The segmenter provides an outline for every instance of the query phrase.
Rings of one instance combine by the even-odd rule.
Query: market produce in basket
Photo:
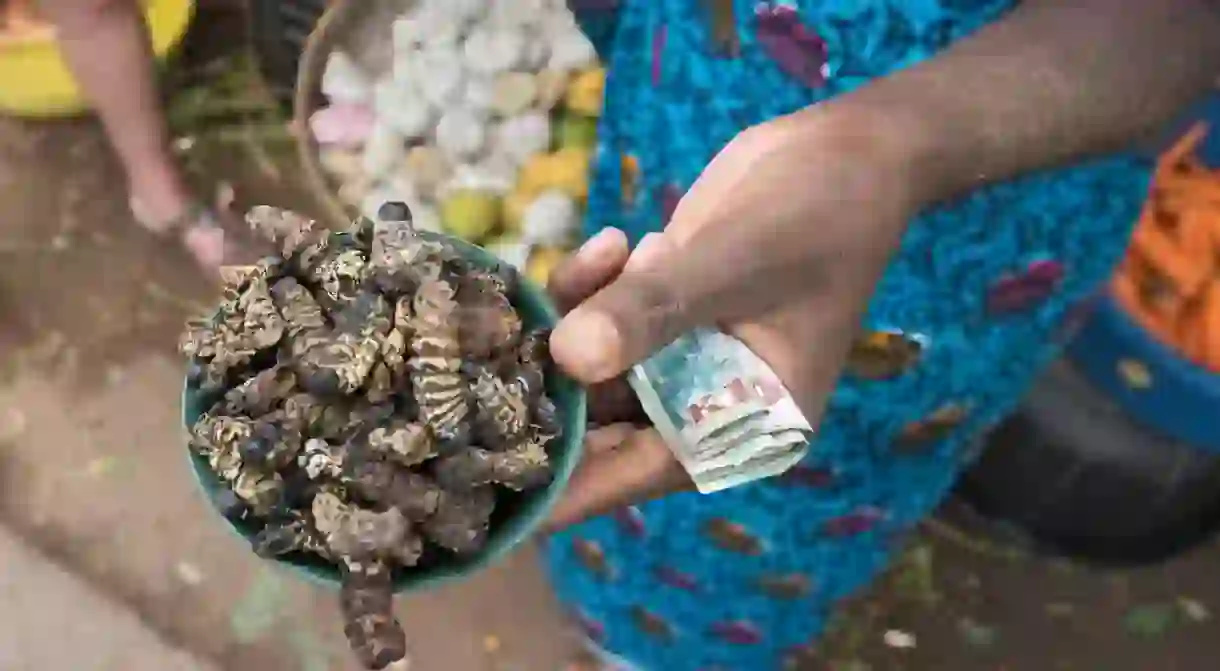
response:
[[[588,190],[588,173],[606,78],[593,48],[561,0],[522,0],[510,2],[418,0],[389,24],[362,27],[328,56],[319,87],[328,104],[312,113],[309,124],[320,149],[319,163],[336,181],[339,198],[371,217],[384,200],[404,201],[412,207],[417,228],[446,232],[487,247],[537,280],[544,280],[560,253],[575,244]],[[368,50],[389,53],[388,58],[363,58]],[[386,45],[366,44],[379,37]]]
[[[253,551],[268,558],[303,552],[339,566],[343,576],[342,599],[346,635],[365,666],[380,669],[405,655],[405,639],[390,610],[392,574],[474,555],[485,546],[501,496],[545,486],[552,480],[551,457],[562,429],[543,385],[549,373],[545,331],[525,330],[515,307],[517,276],[511,268],[479,268],[440,237],[420,235],[413,227],[410,209],[404,203],[386,203],[376,221],[363,217],[337,233],[293,212],[258,206],[247,215],[251,226],[274,244],[280,254],[238,271],[214,314],[189,323],[180,348],[191,361],[189,383],[213,399],[190,430],[190,447],[227,487],[215,501],[224,517],[256,524]]]
[[[1160,159],[1149,197],[1132,238],[1131,245],[1111,284],[1113,294],[1126,311],[1146,330],[1189,360],[1214,373],[1220,374],[1220,170],[1205,164],[1196,153],[1210,129],[1201,124],[1194,127],[1174,144]]]

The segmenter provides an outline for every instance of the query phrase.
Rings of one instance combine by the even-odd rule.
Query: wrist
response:
[[[935,150],[929,125],[910,115],[897,110],[859,103],[846,97],[809,107],[788,117],[798,142],[809,143],[811,151],[823,156],[832,156],[858,167],[866,181],[883,189],[893,204],[912,216],[925,207],[943,198],[939,192],[940,170],[929,161]]]

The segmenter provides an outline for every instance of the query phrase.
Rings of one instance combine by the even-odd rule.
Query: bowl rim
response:
[[[537,531],[563,494],[582,456],[587,417],[587,397],[585,388],[561,371],[556,371],[547,382],[562,387],[555,402],[564,424],[564,433],[554,457],[556,467],[551,482],[546,486],[529,493],[527,514],[515,515],[501,522],[484,549],[454,564],[417,571],[408,568],[395,571],[394,593],[407,593],[436,588],[459,580],[499,562],[525,542]],[[225,486],[208,468],[203,459],[190,450],[188,437],[193,420],[190,416],[197,403],[198,392],[184,375],[180,404],[184,447],[193,482],[215,517],[220,519],[224,526],[248,546],[250,537],[232,521],[217,513],[214,506],[214,492]],[[530,312],[536,312],[541,323],[534,321],[531,326],[551,327],[559,320],[559,313],[554,303],[544,289],[522,274],[519,290]],[[312,583],[339,588],[339,568],[330,569],[321,565],[306,565],[280,557],[268,558],[258,557],[270,565],[282,567]],[[451,244],[466,259],[485,267],[504,262],[485,249],[454,236],[420,230],[421,236]],[[203,480],[210,477],[214,486],[210,489]]]
[[[1093,312],[1076,337],[1068,344],[1066,355],[1092,383],[1105,390],[1110,398],[1133,417],[1163,434],[1212,454],[1220,452],[1220,438],[1214,431],[1213,411],[1220,396],[1220,376],[1185,357],[1174,348],[1142,328],[1106,289],[1100,296]],[[1118,370],[1119,361],[1136,360],[1150,368],[1155,382],[1149,388],[1133,388],[1122,377]]]

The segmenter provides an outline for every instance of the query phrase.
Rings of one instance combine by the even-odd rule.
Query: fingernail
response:
[[[628,271],[636,271],[651,268],[668,247],[667,240],[662,233],[653,232],[644,236],[632,252],[624,268]]]
[[[616,228],[610,227],[602,229],[588,240],[577,250],[576,255],[581,261],[592,261],[607,253],[612,249],[616,237],[621,234]]]
[[[596,383],[612,377],[619,372],[614,368],[621,357],[620,338],[615,324],[611,318],[600,312],[578,308],[560,322],[552,335],[552,354],[558,363],[576,378],[588,383]]]

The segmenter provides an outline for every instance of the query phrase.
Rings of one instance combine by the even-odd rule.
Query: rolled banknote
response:
[[[699,329],[683,336],[633,368],[627,377],[653,424],[703,494],[783,473],[805,456],[813,429],[775,372],[739,340],[713,329]]]

